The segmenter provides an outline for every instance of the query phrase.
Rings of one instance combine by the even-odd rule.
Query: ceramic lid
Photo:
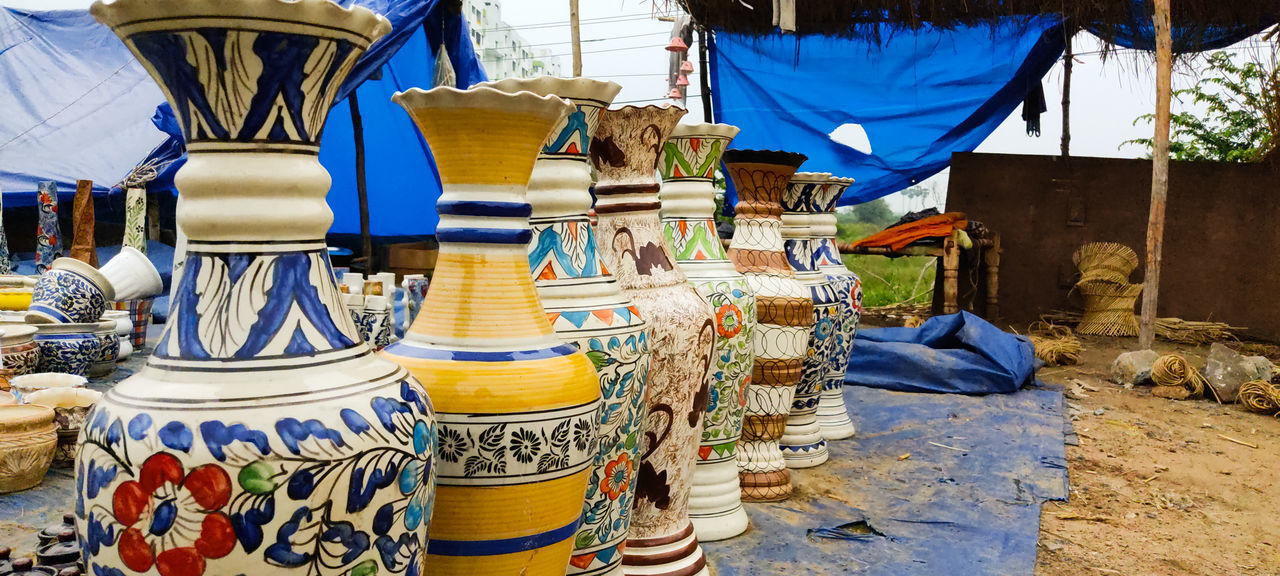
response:
[[[0,345],[5,346],[10,346],[30,341],[38,329],[35,326],[22,324],[4,324],[0,329]]]

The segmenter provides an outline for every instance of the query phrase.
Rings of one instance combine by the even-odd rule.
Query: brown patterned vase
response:
[[[796,387],[801,379],[813,323],[813,305],[808,289],[797,280],[787,262],[781,230],[782,198],[789,180],[806,158],[803,154],[773,151],[731,150],[724,155],[724,165],[738,192],[735,223],[737,227],[728,253],[737,270],[745,276],[757,299],[757,324],[754,341],[755,358],[752,377],[746,388],[746,414],[738,454],[742,499],[746,501],[775,501],[787,498],[791,492],[790,475],[779,444],[790,413]]]
[[[663,236],[656,170],[659,151],[685,110],[677,108],[630,106],[604,112],[590,147],[590,156],[599,174],[596,208],[601,253],[642,316],[654,327],[649,345],[652,355],[647,408],[632,520],[623,560],[624,574],[676,576],[710,574],[688,515],[688,503],[705,410],[709,400],[708,375],[712,362],[714,323],[711,307],[695,290],[679,267]]]

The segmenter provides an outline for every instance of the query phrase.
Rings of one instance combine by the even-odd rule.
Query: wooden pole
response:
[[[697,26],[699,50],[700,62],[700,85],[704,122],[710,123],[714,122],[711,97],[711,90],[709,82],[708,62],[707,31],[701,26]]]
[[[357,92],[353,90],[348,97],[348,101],[353,129],[355,152],[356,181],[362,245],[362,256],[356,260],[363,262],[365,273],[373,273],[372,246],[366,177],[366,172],[363,125],[359,107]]]
[[[1073,38],[1075,34],[1075,27],[1066,23],[1065,29],[1064,74],[1063,82],[1062,111],[1062,120],[1061,153],[1064,158],[1070,157],[1070,102],[1074,55],[1073,48]]]
[[[580,40],[579,17],[579,0],[569,0],[570,10],[570,27],[572,47],[573,73],[573,77],[580,77],[582,74],[582,57]]]
[[[1172,54],[1170,0],[1155,0],[1154,20],[1157,44],[1157,104],[1153,153],[1152,189],[1146,247],[1146,266],[1142,302],[1139,346],[1144,349],[1153,346],[1155,324],[1157,315],[1158,293],[1168,185],[1171,94]]]

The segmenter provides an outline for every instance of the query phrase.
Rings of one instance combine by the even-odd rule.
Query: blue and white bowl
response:
[[[98,270],[83,262],[70,258],[58,258],[38,280],[33,290],[32,301],[25,316],[26,321],[33,324],[52,323],[89,323],[98,321],[107,307],[107,303],[115,299],[115,292],[110,282]]]
[[[103,342],[95,332],[99,327],[99,323],[69,323],[67,324],[37,324],[38,329],[35,340],[40,350],[39,372],[48,372],[72,374],[80,376],[86,375],[90,366],[101,357],[103,350]]]

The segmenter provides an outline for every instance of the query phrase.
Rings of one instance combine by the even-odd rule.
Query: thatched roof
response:
[[[893,28],[914,29],[927,25],[946,28],[962,25],[972,25],[1015,17],[1055,15],[1090,28],[1106,40],[1109,31],[1131,23],[1134,19],[1129,0],[796,0],[796,26],[798,34],[823,34],[848,37],[874,35],[872,24],[887,23]],[[1245,27],[1261,29],[1276,22],[1280,14],[1280,0],[1173,0],[1171,9],[1174,26],[1192,29],[1215,27]],[[675,0],[702,26],[741,34],[766,35],[774,31],[772,0]],[[1153,3],[1147,0],[1145,8],[1150,15]]]

